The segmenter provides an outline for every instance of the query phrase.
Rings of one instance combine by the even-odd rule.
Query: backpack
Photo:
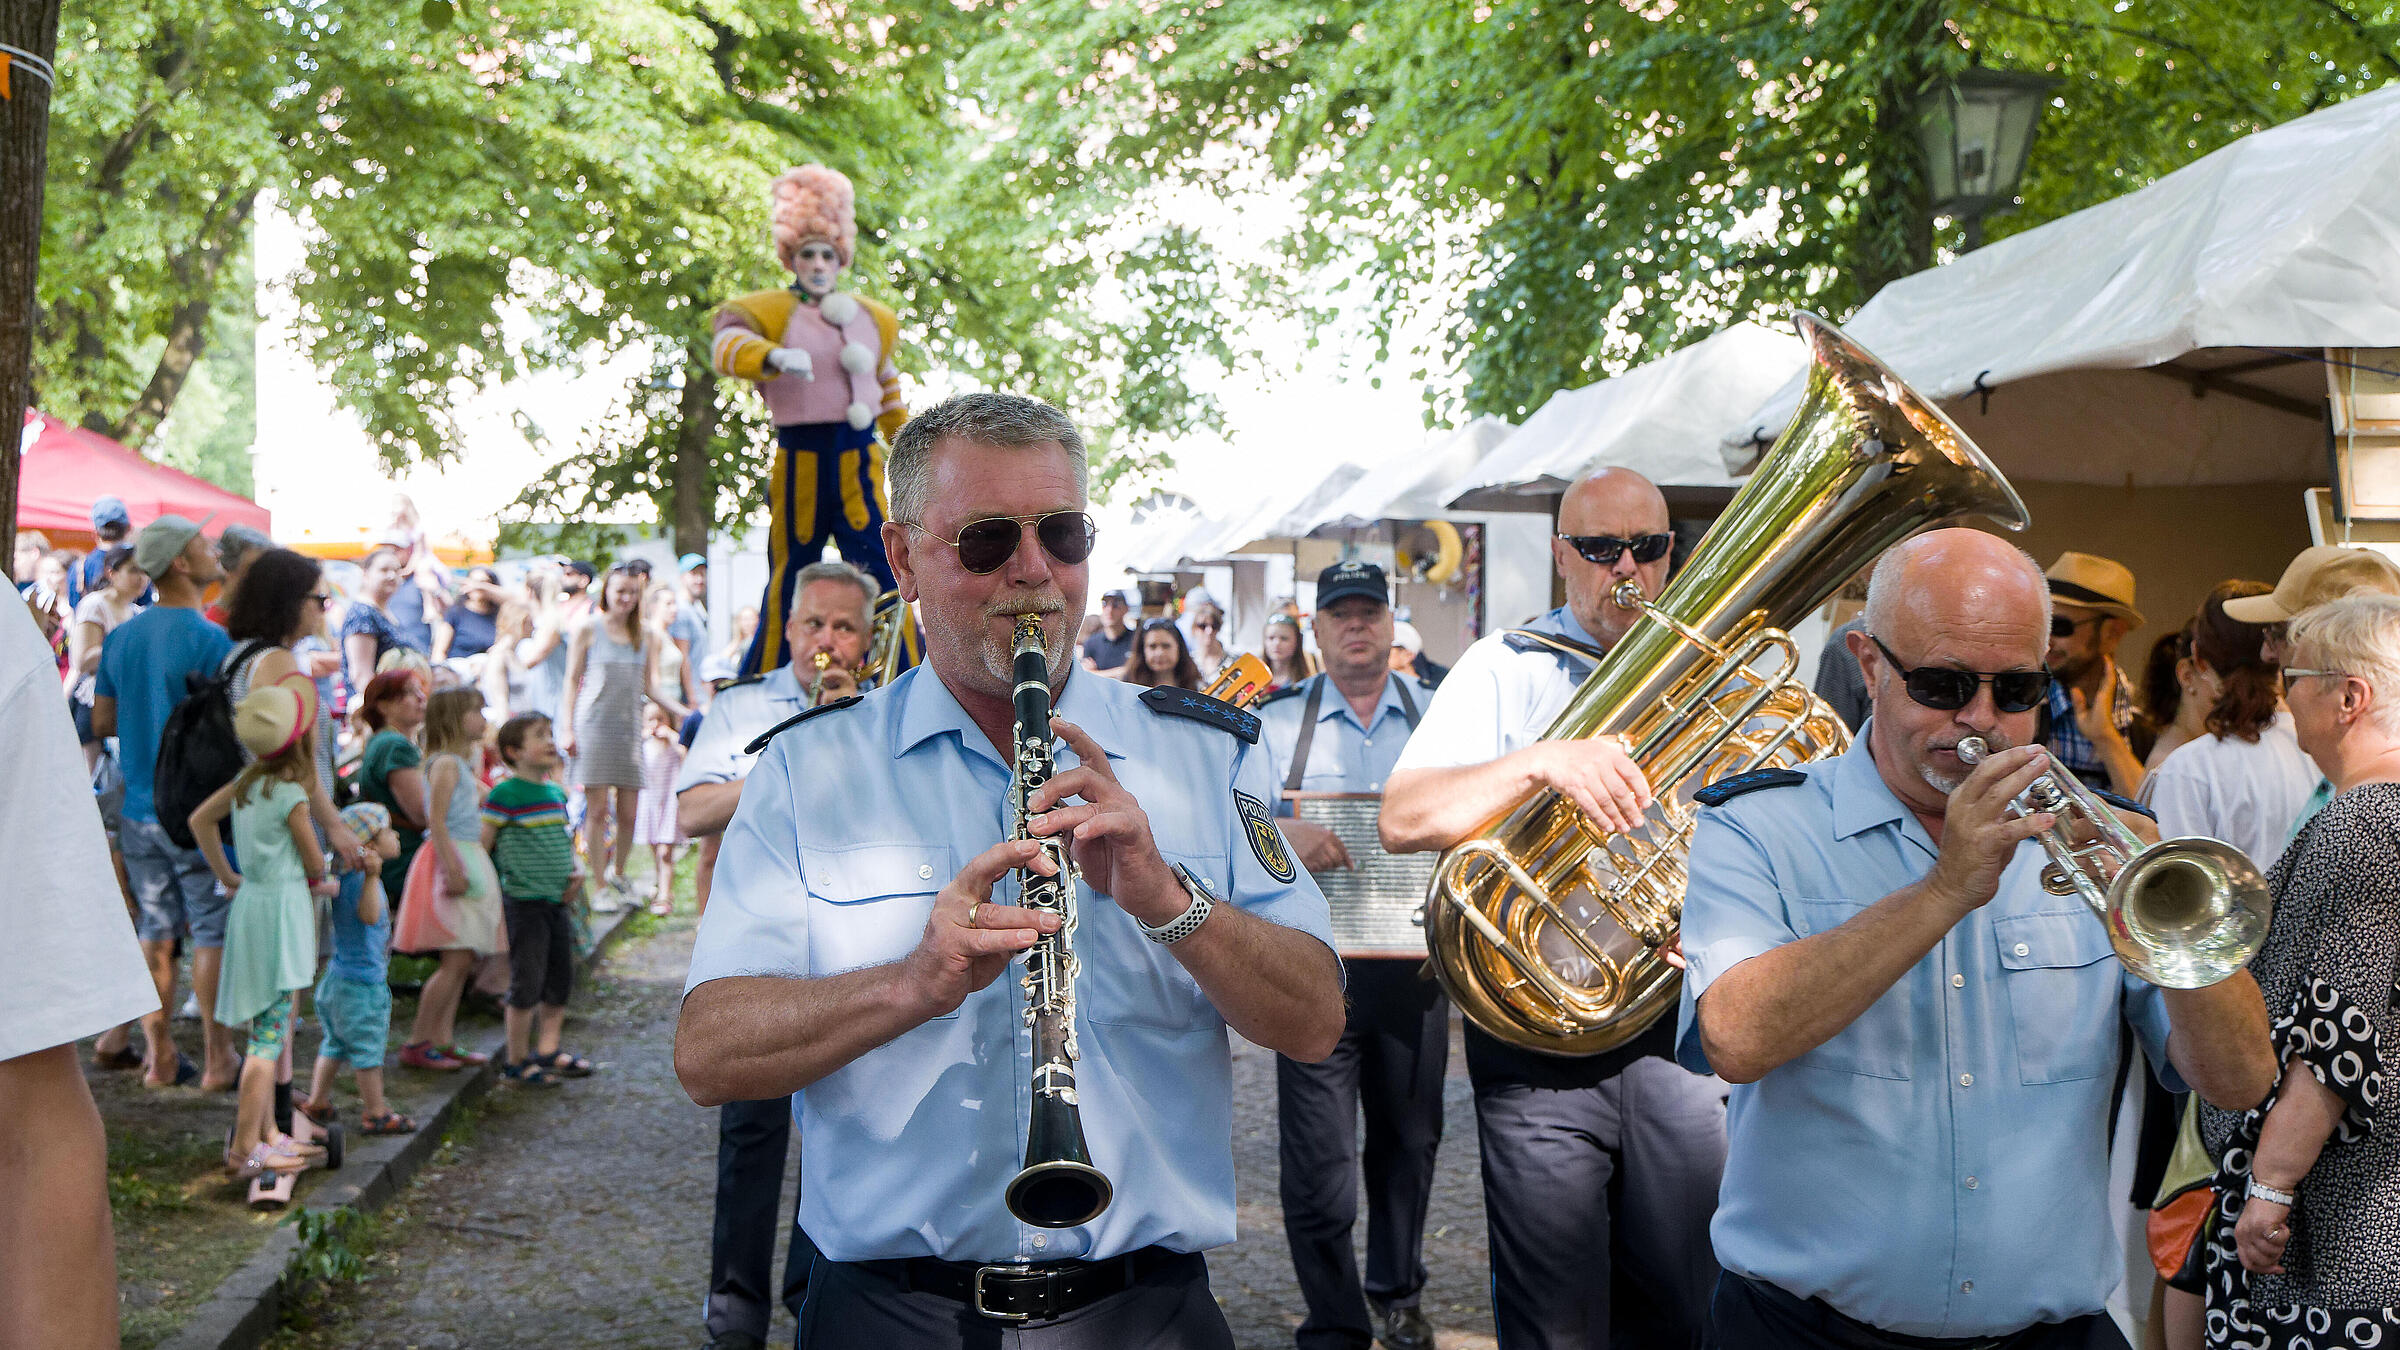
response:
[[[235,733],[230,692],[235,672],[245,667],[257,654],[275,643],[259,638],[245,645],[212,678],[196,672],[186,675],[187,695],[171,712],[164,726],[154,772],[153,801],[156,818],[173,844],[180,849],[196,849],[188,818],[207,798],[232,781],[245,765],[245,753]]]

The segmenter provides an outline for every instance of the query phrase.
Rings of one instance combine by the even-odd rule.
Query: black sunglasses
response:
[[[2102,614],[2090,615],[2080,619],[2072,619],[2066,616],[2054,614],[2051,621],[2051,635],[2054,639],[2071,637],[2077,629],[2085,625],[2099,622],[2110,616]]]
[[[1673,534],[1662,532],[1624,538],[1606,535],[1570,535],[1563,533],[1556,535],[1587,561],[1603,566],[1614,565],[1622,553],[1629,549],[1636,564],[1650,564],[1666,557],[1672,546]]]
[[[947,538],[911,521],[905,524],[957,549],[962,566],[975,575],[986,575],[999,569],[1014,556],[1029,522],[1042,548],[1059,563],[1071,566],[1083,563],[1090,556],[1096,537],[1096,525],[1089,515],[1080,511],[1061,511],[1038,516],[989,518],[968,523],[956,539]]]
[[[1955,711],[1972,702],[1981,684],[1990,683],[1994,706],[2002,713],[2021,713],[2039,705],[2047,698],[2053,677],[2047,670],[1997,672],[1989,674],[1937,667],[1908,668],[1880,638],[1870,634],[1870,639],[1901,676],[1909,697],[1921,706],[1940,711]]]

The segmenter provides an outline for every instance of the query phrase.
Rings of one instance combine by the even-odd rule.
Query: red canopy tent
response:
[[[28,408],[25,420],[27,437],[20,461],[17,532],[41,530],[57,544],[91,542],[90,504],[101,496],[116,496],[125,503],[136,530],[163,514],[180,514],[196,521],[209,518],[206,532],[212,535],[237,522],[269,532],[271,514],[258,504],[191,475],[154,462],[104,436]]]

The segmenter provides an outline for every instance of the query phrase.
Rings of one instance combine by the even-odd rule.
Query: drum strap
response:
[[[1301,711],[1301,724],[1287,777],[1282,789],[1287,793],[1301,791],[1328,677],[1320,672],[1312,680]],[[1398,697],[1404,722],[1412,732],[1418,724],[1420,714],[1413,696],[1406,687],[1406,682],[1387,676]]]

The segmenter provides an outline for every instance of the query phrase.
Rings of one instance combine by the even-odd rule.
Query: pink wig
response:
[[[800,245],[810,239],[832,243],[845,266],[852,262],[856,237],[855,196],[851,181],[841,172],[820,164],[808,164],[784,171],[772,184],[771,230],[777,257],[789,268]]]

